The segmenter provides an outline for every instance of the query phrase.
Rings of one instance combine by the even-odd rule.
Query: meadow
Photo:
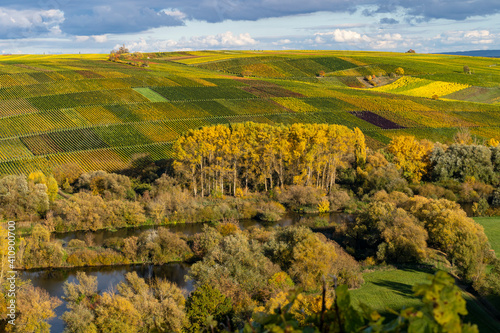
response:
[[[388,318],[393,318],[392,310],[398,311],[403,308],[407,308],[419,305],[419,299],[413,296],[412,286],[416,284],[429,283],[427,279],[429,274],[433,274],[432,270],[418,268],[390,269],[378,270],[371,272],[363,273],[365,284],[359,288],[351,291],[351,296],[355,304],[363,303],[371,307]],[[468,314],[463,321],[477,324],[480,332],[496,333],[500,331],[498,324],[484,309],[473,296],[464,292],[463,295],[467,303]]]
[[[102,54],[80,55],[10,55],[0,56],[0,174],[27,173],[40,169],[48,172],[61,163],[77,163],[85,170],[99,168],[112,172],[126,167],[137,154],[147,152],[155,159],[170,158],[170,143],[189,129],[212,124],[228,124],[246,121],[289,124],[297,122],[339,124],[362,129],[371,147],[383,147],[396,135],[408,134],[443,142],[451,142],[458,128],[467,127],[480,139],[500,138],[500,92],[499,88],[500,74],[495,58],[478,58],[442,55],[341,51],[198,51],[194,52],[154,53],[141,55],[148,61],[148,67],[133,66],[124,62],[111,62]],[[386,85],[366,89],[362,81],[366,75],[387,76],[399,67],[404,68],[404,74]],[[462,73],[466,64],[474,74]]]
[[[485,233],[487,236],[493,250],[495,250],[496,255],[500,258],[500,216],[494,216],[492,217],[475,217],[474,220],[478,223],[483,226]]]

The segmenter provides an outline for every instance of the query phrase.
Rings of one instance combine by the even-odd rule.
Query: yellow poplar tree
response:
[[[50,202],[54,202],[57,196],[58,192],[58,184],[54,177],[52,176],[46,177],[41,171],[37,171],[29,174],[28,179],[30,181],[34,183],[32,184],[42,184],[46,185],[47,189],[47,194]]]
[[[405,178],[409,181],[414,182],[419,182],[424,174],[426,173],[430,163],[429,156],[433,148],[433,144],[426,140],[417,141],[414,136],[397,136],[391,140],[388,149],[394,156],[394,162],[398,169],[401,169]]]

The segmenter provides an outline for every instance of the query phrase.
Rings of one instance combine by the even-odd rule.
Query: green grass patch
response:
[[[161,95],[154,91],[149,88],[132,88],[136,91],[145,97],[152,102],[168,102],[168,100]]]
[[[388,309],[398,311],[401,309],[421,305],[419,298],[413,296],[412,286],[418,283],[430,283],[427,279],[428,275],[434,273],[433,270],[411,269],[391,269],[372,272],[364,274],[365,284],[358,289],[351,291],[351,295],[354,302],[367,304],[385,316],[391,318],[395,318]],[[477,324],[480,332],[499,332],[497,321],[486,313],[482,307],[472,298],[464,294],[467,304],[467,309],[469,312],[464,321]]]
[[[498,258],[500,258],[500,216],[495,216],[491,217],[475,217],[474,220],[478,223],[484,227],[484,231],[487,236],[491,246],[495,251]]]

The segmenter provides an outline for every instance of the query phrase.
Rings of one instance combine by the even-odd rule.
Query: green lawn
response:
[[[419,299],[413,296],[412,286],[417,283],[428,283],[426,271],[410,269],[393,269],[385,271],[377,271],[364,274],[365,283],[362,287],[351,292],[354,302],[362,302],[370,306],[386,316],[390,314],[389,309],[397,310],[421,304]],[[472,322],[478,325],[480,332],[500,332],[500,327],[499,323],[489,316],[477,302],[471,298],[464,295],[469,313],[465,320],[467,322]]]
[[[500,216],[496,216],[492,217],[478,217],[474,218],[475,221],[484,227],[485,232],[488,238],[492,248],[495,250],[496,255],[500,258]]]

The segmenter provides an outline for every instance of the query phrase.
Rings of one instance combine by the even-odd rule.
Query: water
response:
[[[104,267],[91,267],[49,270],[25,271],[20,274],[23,280],[30,279],[34,286],[43,288],[52,296],[56,296],[63,301],[62,305],[55,309],[57,317],[50,321],[51,327],[51,332],[60,333],[64,331],[64,321],[60,318],[64,312],[68,311],[67,304],[62,298],[64,296],[63,285],[66,282],[77,282],[76,275],[78,271],[85,271],[87,275],[97,277],[99,293],[112,290],[121,282],[125,280],[125,274],[134,271],[142,278],[163,278],[175,283],[187,293],[193,291],[193,281],[185,281],[184,278],[189,271],[189,265],[182,263],[170,263],[160,266],[150,265],[135,265]]]
[[[126,273],[134,271],[142,278],[152,278],[156,277],[166,279],[177,284],[181,288],[185,290],[187,294],[193,290],[193,281],[185,281],[185,277],[189,271],[189,265],[184,263],[171,263],[159,266],[149,264],[143,265],[108,266],[70,268],[46,270],[25,271],[20,274],[23,279],[30,279],[34,286],[43,288],[52,296],[56,296],[64,302],[55,310],[57,317],[51,320],[51,332],[60,333],[64,331],[64,322],[60,318],[63,313],[68,311],[66,302],[61,298],[64,296],[63,287],[64,282],[76,282],[76,275],[77,271],[83,271],[92,276],[96,276],[98,280],[98,289],[99,293],[115,288],[120,282],[124,281]],[[142,233],[152,229],[157,229],[159,226],[146,226],[138,228],[125,228],[114,231],[102,230],[93,232],[85,231],[62,233],[53,233],[52,238],[64,241],[65,246],[72,239],[84,240],[91,236],[94,246],[102,246],[106,240],[114,237],[125,238],[132,236],[138,236]],[[304,219],[314,217],[310,214],[305,216],[295,213],[289,213],[277,222],[264,222],[251,219],[239,221],[240,228],[245,229],[255,226],[285,227],[300,223]],[[193,235],[202,231],[204,223],[186,223],[165,226],[174,232],[178,232],[187,235]],[[330,222],[343,223],[353,221],[352,214],[332,213],[329,218]]]

